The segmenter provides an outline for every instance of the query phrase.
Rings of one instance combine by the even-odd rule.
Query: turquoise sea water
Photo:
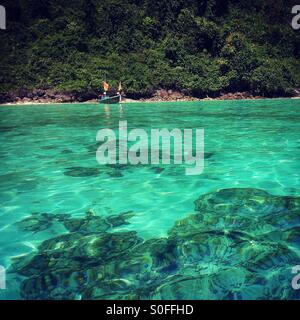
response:
[[[7,269],[7,290],[0,290],[0,298],[109,299],[113,298],[164,299],[299,299],[300,293],[291,287],[292,275],[291,268],[300,263],[300,166],[300,100],[270,100],[127,104],[107,106],[89,104],[5,106],[0,107],[0,141],[1,145],[0,188],[0,264]],[[182,165],[100,166],[96,160],[96,134],[99,129],[108,128],[117,130],[120,120],[127,120],[129,129],[140,128],[150,132],[151,128],[203,128],[205,132],[205,171],[199,176],[187,176]]]

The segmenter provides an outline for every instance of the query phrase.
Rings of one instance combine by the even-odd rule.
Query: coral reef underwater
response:
[[[62,224],[67,232],[42,242],[36,252],[14,259],[9,271],[25,278],[21,285],[21,297],[25,299],[300,299],[300,291],[294,290],[291,285],[292,275],[291,268],[300,263],[300,197],[282,196],[274,196],[262,190],[246,188],[232,188],[201,195],[195,202],[195,213],[175,223],[168,232],[167,237],[144,240],[134,231],[119,231],[114,228],[128,223],[129,219],[135,215],[133,211],[101,218],[90,211],[82,218],[75,218],[67,214],[35,214],[17,223],[19,229],[28,232],[37,232],[47,229],[54,223]],[[76,168],[70,168],[67,174],[79,176],[98,173],[91,170],[80,170]]]

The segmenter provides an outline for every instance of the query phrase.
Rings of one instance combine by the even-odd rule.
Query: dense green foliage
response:
[[[19,88],[51,88],[63,91],[77,91],[98,90],[107,73],[107,80],[114,85],[121,79],[127,95],[131,97],[149,96],[157,88],[176,89],[197,96],[216,96],[221,92],[250,91],[256,94],[271,96],[290,94],[293,89],[300,86],[300,30],[296,31],[291,28],[291,9],[296,1],[276,0],[158,0],[13,0],[0,3],[6,6],[8,30],[0,31],[1,43],[0,53],[1,57],[0,76],[1,92]]]

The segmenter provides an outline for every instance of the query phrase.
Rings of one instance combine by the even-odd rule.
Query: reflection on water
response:
[[[124,106],[120,103],[121,104],[111,105],[102,105],[103,109],[105,113],[105,117],[108,119],[110,118],[111,112],[111,108],[114,108],[113,112],[114,111],[117,109],[119,112],[119,116],[121,120],[123,117],[124,110]]]

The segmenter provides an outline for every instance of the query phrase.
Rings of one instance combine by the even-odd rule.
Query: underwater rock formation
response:
[[[295,206],[299,209],[300,208],[299,199],[294,197],[278,196],[274,196],[269,194],[265,191],[259,189],[239,188],[234,188],[230,189],[223,189],[216,192],[207,194],[199,197],[195,202],[196,207],[195,208],[196,211],[211,212],[211,211],[218,212],[222,214],[226,213],[243,215],[260,216],[283,211],[288,210],[291,206]]]
[[[196,213],[176,222],[165,238],[151,239],[145,241],[134,231],[113,232],[115,226],[125,224],[134,213],[126,212],[116,216],[100,217],[89,211],[84,218],[57,217],[70,232],[45,241],[40,245],[37,252],[14,261],[11,271],[26,277],[21,286],[21,294],[24,299],[300,299],[300,292],[291,288],[291,268],[300,263],[300,197],[274,196],[260,189],[236,189],[219,190],[199,197],[195,202]],[[28,220],[22,223],[27,228],[32,229]]]
[[[99,175],[100,171],[98,168],[94,168],[76,167],[68,167],[70,168],[66,168],[66,170],[64,173],[64,175],[74,177],[84,177],[95,176]]]
[[[65,149],[61,151],[61,154],[73,154],[74,152],[72,150],[68,149]]]
[[[15,224],[19,230],[25,231],[38,232],[48,229],[56,222],[64,220],[64,218],[67,216],[63,214],[36,213],[33,213],[32,215],[20,221]]]
[[[124,212],[117,215],[113,215],[105,217],[101,217],[96,215],[90,210],[90,211],[86,213],[86,218],[72,218],[66,219],[63,223],[66,228],[71,232],[76,232],[88,234],[89,233],[94,233],[105,232],[111,228],[123,225],[128,224],[127,220],[134,216],[133,211]]]
[[[121,171],[119,170],[114,170],[110,172],[108,172],[108,175],[113,178],[118,178],[123,177],[123,175]]]
[[[58,223],[62,224],[68,231],[73,232],[77,232],[83,234],[104,232],[112,228],[123,225],[128,224],[127,220],[134,216],[133,211],[122,212],[122,213],[116,215],[112,215],[105,217],[96,215],[93,210],[89,210],[86,214],[84,218],[73,218],[67,214],[59,214],[39,213],[35,213],[28,217],[20,221],[15,224],[18,229],[22,231],[26,231],[39,232],[50,228],[53,224]]]

